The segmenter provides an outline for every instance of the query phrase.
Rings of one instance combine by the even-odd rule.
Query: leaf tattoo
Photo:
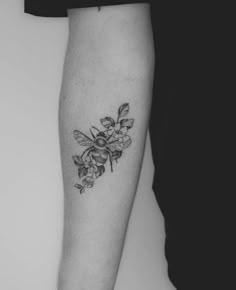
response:
[[[134,119],[122,119],[120,122],[120,123],[122,127],[127,127],[129,129],[133,127]]]
[[[110,126],[114,127],[115,126],[115,122],[113,118],[109,117],[105,117],[104,119],[100,119],[100,120],[102,124],[105,128],[109,128]]]
[[[118,160],[122,155],[124,150],[130,146],[132,142],[131,137],[127,134],[129,129],[133,127],[134,123],[134,119],[122,118],[129,113],[129,103],[124,103],[119,107],[118,111],[117,122],[111,117],[105,117],[99,120],[104,129],[100,131],[97,127],[91,126],[90,131],[92,138],[89,137],[79,130],[74,130],[73,133],[74,138],[80,146],[87,147],[82,153],[81,155],[77,155],[71,156],[78,171],[78,176],[82,184],[76,183],[75,187],[79,190],[81,194],[84,193],[86,188],[92,188],[97,178],[101,176],[105,173],[105,166],[108,160],[110,164],[111,172],[113,172],[113,162]],[[91,130],[93,129],[97,130],[96,134]]]
[[[126,103],[122,105],[121,105],[118,110],[118,115],[119,117],[123,117],[128,114],[129,110],[129,105],[130,104]]]

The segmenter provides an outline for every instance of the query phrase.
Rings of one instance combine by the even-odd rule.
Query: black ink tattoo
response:
[[[81,184],[75,184],[75,187],[80,190],[80,194],[84,192],[85,188],[89,188],[93,187],[95,181],[98,177],[102,176],[105,171],[105,165],[108,159],[110,164],[111,172],[113,172],[113,161],[118,162],[118,159],[122,156],[123,150],[129,147],[132,141],[130,136],[127,134],[129,129],[133,128],[134,119],[123,118],[129,113],[129,103],[124,103],[119,108],[116,122],[112,117],[106,117],[99,120],[105,129],[101,130],[91,125],[90,131],[92,138],[89,137],[77,129],[73,131],[74,139],[78,142],[80,146],[86,146],[86,148],[81,155],[76,155],[72,156],[74,163],[78,168],[78,177],[82,180]],[[97,131],[95,134],[93,130]]]
[[[98,6],[98,11],[102,10],[101,9],[101,6]]]

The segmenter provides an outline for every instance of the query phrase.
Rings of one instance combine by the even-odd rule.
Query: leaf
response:
[[[76,155],[71,157],[73,158],[75,165],[82,167],[80,166],[84,166],[84,162],[82,158],[80,157],[82,156]]]
[[[122,153],[122,151],[116,150],[112,152],[112,159],[115,160],[116,160],[121,157]]]
[[[75,184],[75,187],[80,190],[80,194],[84,193],[85,191],[84,185],[83,187],[81,184]]]
[[[86,187],[91,188],[92,188],[94,184],[94,182],[91,182],[93,183],[89,183],[91,184]]]
[[[84,193],[85,192],[85,188],[83,186],[80,190],[80,194]]]
[[[127,103],[125,103],[121,105],[118,110],[118,117],[121,118],[119,117],[124,117],[129,111],[129,104]]]
[[[102,164],[101,166],[97,166],[97,170],[96,175],[98,177],[102,175],[105,171],[105,168]]]
[[[123,119],[120,121],[121,127],[127,127],[128,129],[132,128],[134,123],[134,119]]]
[[[81,178],[85,176],[86,176],[87,172],[87,168],[83,167],[82,167],[78,169],[78,174],[80,179]]]
[[[81,184],[75,184],[74,186],[78,189],[80,190],[84,188]]]
[[[100,119],[102,125],[106,128],[108,128],[112,126],[113,127],[115,126],[115,122],[113,118],[109,117],[104,117],[106,118]]]

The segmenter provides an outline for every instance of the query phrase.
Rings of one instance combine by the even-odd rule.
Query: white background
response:
[[[58,100],[67,36],[67,19],[63,18],[58,19],[34,17],[23,13],[23,1],[15,0],[1,0],[0,5],[0,290],[56,290],[57,269],[59,260],[62,229],[62,203],[63,197],[57,122]],[[125,247],[115,290],[169,290],[173,289],[167,277],[167,267],[164,255],[164,231],[163,218],[151,189],[153,170],[149,140],[148,139],[142,173],[131,218]]]

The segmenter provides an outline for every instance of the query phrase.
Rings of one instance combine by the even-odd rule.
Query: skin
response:
[[[61,260],[58,278],[58,290],[112,290],[114,287],[124,244],[126,232],[139,178],[142,163],[151,103],[154,67],[155,62],[149,4],[145,3],[121,5],[106,6],[98,11],[97,7],[76,9],[69,10],[69,37],[65,60],[59,107],[59,124],[62,170],[64,185],[64,231]],[[130,103],[130,116],[135,119],[135,124],[129,133],[132,139],[132,144],[124,151],[118,163],[113,162],[113,172],[111,172],[108,159],[105,165],[106,170],[93,187],[86,190],[85,194],[80,194],[78,189],[73,186],[78,180],[77,170],[72,161],[72,156],[76,154],[81,155],[84,150],[73,137],[73,131],[77,129],[89,135],[89,128],[93,125],[101,129],[100,119],[105,116],[117,117],[117,109],[124,103]]]

